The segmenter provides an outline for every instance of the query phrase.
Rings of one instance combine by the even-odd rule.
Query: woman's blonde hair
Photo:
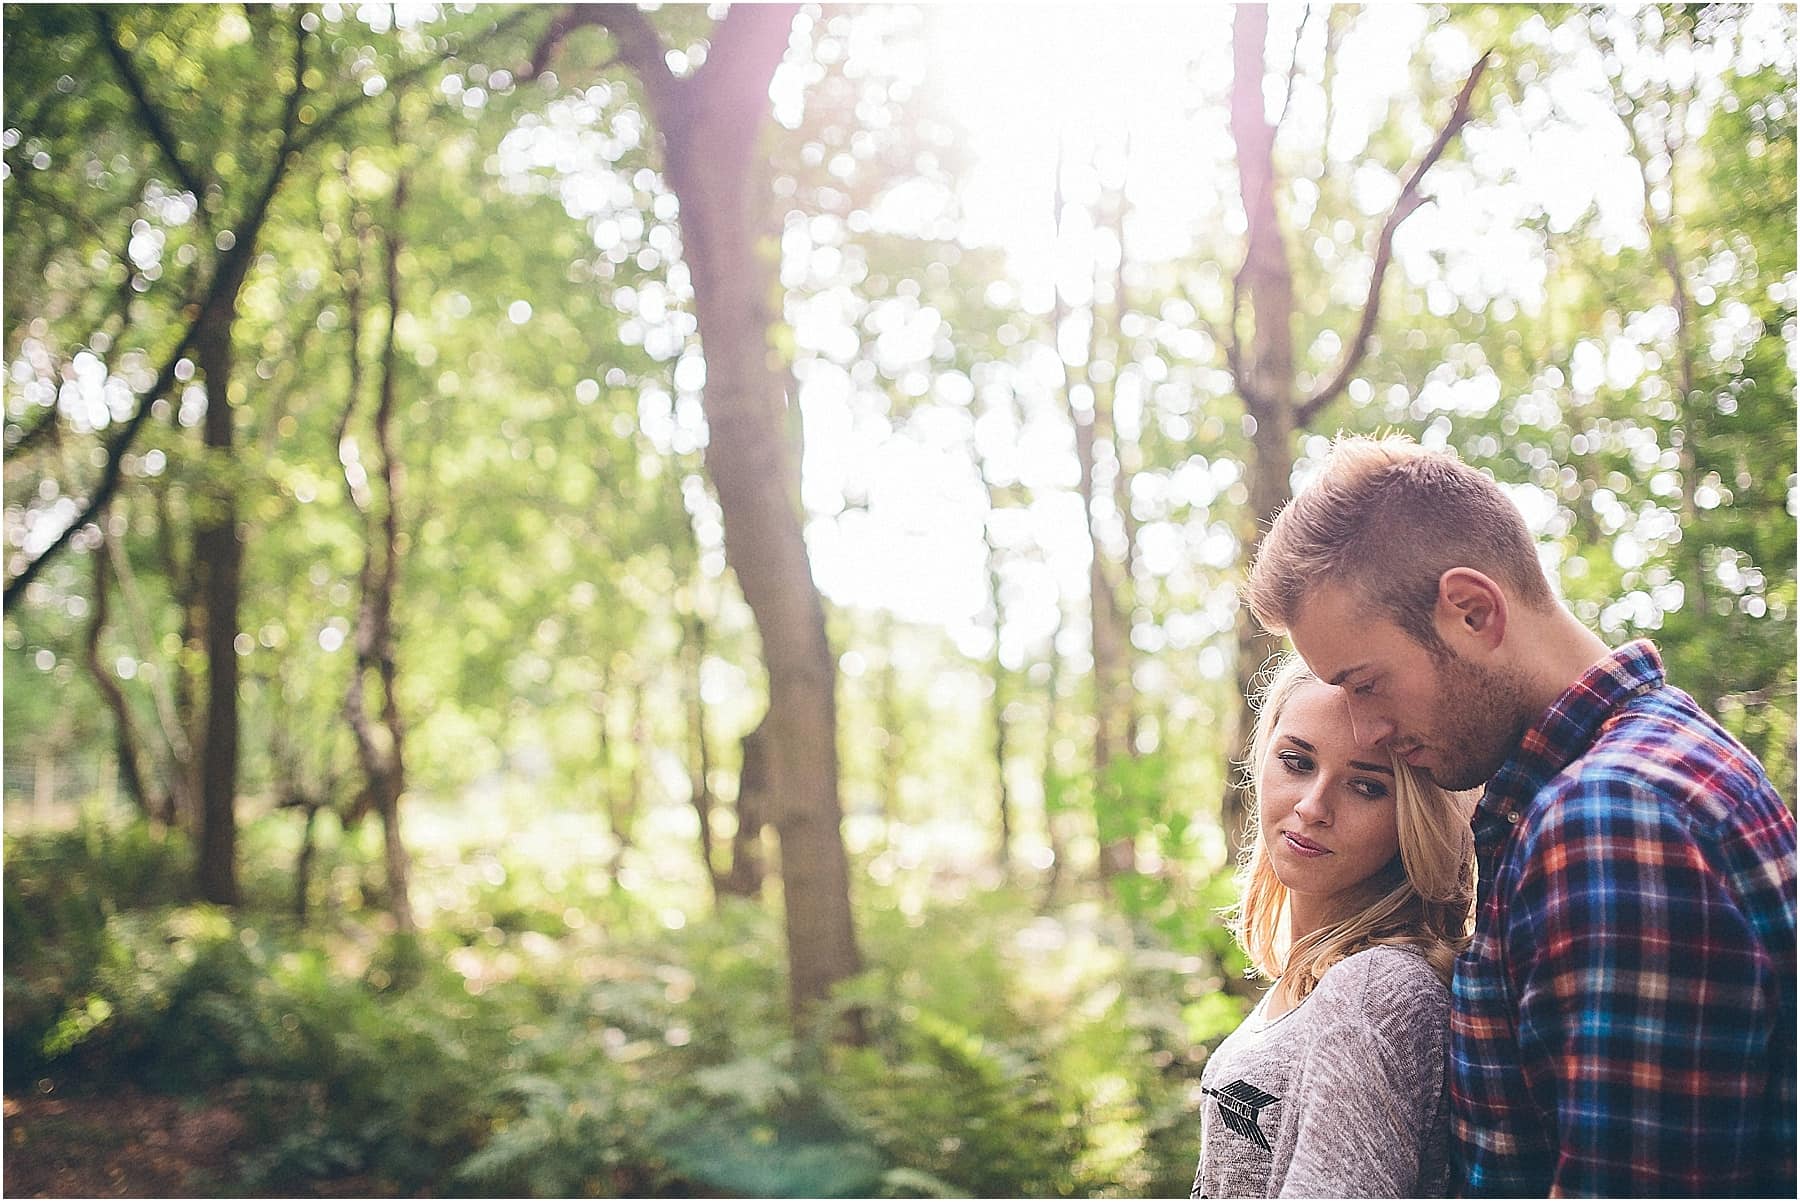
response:
[[[1317,679],[1297,656],[1287,655],[1266,667],[1242,781],[1251,801],[1239,867],[1239,901],[1227,914],[1233,934],[1259,973],[1286,981],[1292,1003],[1308,995],[1328,968],[1350,954],[1379,944],[1417,947],[1447,985],[1457,953],[1467,944],[1473,897],[1473,844],[1466,799],[1439,787],[1393,757],[1399,850],[1394,862],[1365,882],[1363,902],[1353,913],[1295,941],[1291,939],[1289,892],[1276,875],[1264,845],[1259,817],[1262,770],[1280,717],[1297,690]]]

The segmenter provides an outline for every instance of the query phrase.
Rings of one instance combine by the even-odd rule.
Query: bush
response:
[[[845,986],[818,1024],[822,1033],[855,1008],[869,1039],[858,1048],[795,1035],[788,1022],[782,925],[770,909],[733,900],[700,922],[672,923],[669,908],[595,878],[519,863],[498,851],[442,861],[439,881],[422,883],[432,921],[416,938],[397,939],[380,913],[297,930],[288,917],[180,904],[187,860],[179,843],[126,827],[7,843],[8,1073],[130,1080],[154,1089],[194,1094],[229,1087],[251,1128],[237,1186],[250,1192],[309,1193],[319,1181],[354,1174],[370,1192],[437,1195],[1114,1196],[1185,1193],[1199,1143],[1190,1095],[1204,1052],[1242,1015],[1240,1000],[1215,993],[1221,966],[1203,947],[1168,948],[1154,923],[1128,924],[1092,903],[1038,916],[1022,893],[1003,890],[909,908],[883,893],[867,898],[860,918],[868,972]],[[330,849],[331,873],[347,883],[368,867],[347,840]],[[256,896],[281,897],[272,868]]]

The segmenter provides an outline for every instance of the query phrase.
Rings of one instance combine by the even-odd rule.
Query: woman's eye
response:
[[[1371,780],[1353,780],[1350,787],[1359,794],[1371,800],[1378,800],[1385,799],[1388,795],[1388,789],[1384,784]]]
[[[1309,772],[1313,766],[1310,758],[1294,751],[1285,751],[1278,755],[1279,761],[1289,770],[1295,772]]]

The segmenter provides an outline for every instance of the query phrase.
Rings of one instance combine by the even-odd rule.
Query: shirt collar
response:
[[[1610,714],[1627,700],[1666,682],[1661,658],[1650,640],[1636,640],[1606,655],[1575,681],[1526,732],[1516,749],[1489,782],[1480,806],[1493,811],[1520,810],[1553,778],[1587,749]]]

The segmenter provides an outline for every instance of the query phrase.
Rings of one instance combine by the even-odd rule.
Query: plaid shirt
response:
[[[1478,878],[1476,934],[1454,970],[1450,1074],[1457,1180],[1469,1195],[1795,1195],[1795,820],[1753,756],[1700,710],[1689,696],[1666,683],[1660,658],[1649,642],[1635,642],[1601,660],[1555,702],[1489,784],[1474,817]]]

